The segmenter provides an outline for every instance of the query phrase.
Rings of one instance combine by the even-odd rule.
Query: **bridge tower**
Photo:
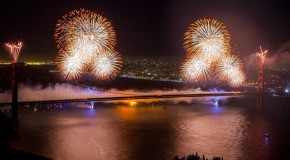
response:
[[[267,50],[263,51],[261,45],[260,48],[260,52],[255,53],[257,54],[257,55],[260,59],[258,66],[258,82],[257,91],[258,95],[257,100],[257,105],[262,106],[264,106],[264,101],[263,97],[264,91],[264,64],[267,52],[269,51]]]
[[[12,110],[12,119],[14,122],[18,122],[18,92],[17,69],[17,62],[20,51],[23,45],[23,43],[22,42],[19,42],[15,43],[5,43],[5,46],[11,55],[12,63],[11,61],[12,75],[11,74],[12,83],[11,81],[12,89],[11,87],[12,93],[12,102],[11,106]]]

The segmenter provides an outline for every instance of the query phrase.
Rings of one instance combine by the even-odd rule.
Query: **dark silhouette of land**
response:
[[[20,138],[20,137],[17,133],[14,128],[14,124],[15,125],[12,120],[7,117],[4,113],[0,112],[0,130],[1,128],[0,137],[0,159],[3,160],[50,160],[50,158],[42,157],[44,156],[37,155],[27,152],[15,149],[10,147],[9,142],[9,140]]]
[[[177,156],[174,157],[173,160],[224,160],[223,157],[215,157],[215,156],[211,159],[205,158],[204,154],[203,156],[198,155],[198,153],[195,154],[189,154],[188,156],[184,156],[180,158]]]

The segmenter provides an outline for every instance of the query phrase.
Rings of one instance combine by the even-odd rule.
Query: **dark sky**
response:
[[[290,5],[285,2],[278,0],[259,0],[257,1],[251,0],[157,0],[65,0],[61,1],[45,0],[0,0],[0,43],[2,44],[8,41],[21,40],[25,44],[18,61],[37,60],[53,60],[57,52],[53,37],[55,25],[62,16],[68,12],[75,9],[84,8],[100,13],[111,21],[117,33],[117,50],[121,53],[124,58],[150,58],[167,59],[180,61],[185,57],[185,53],[183,49],[183,35],[191,23],[201,18],[214,18],[224,23],[231,34],[232,41],[238,48],[242,56],[247,56],[257,51],[260,44],[269,50],[272,54],[278,49],[281,44],[290,40]],[[2,46],[0,49],[0,60],[9,60],[7,51]]]

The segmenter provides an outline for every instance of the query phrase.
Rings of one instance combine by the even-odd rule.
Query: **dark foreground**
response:
[[[3,160],[19,160],[23,159],[28,160],[49,160],[49,158],[48,158],[34,154],[22,150],[18,150],[10,147],[9,140],[15,140],[21,138],[18,134],[15,127],[16,127],[17,124],[13,123],[6,115],[1,112],[0,113],[0,124],[1,128],[0,137],[0,159]]]

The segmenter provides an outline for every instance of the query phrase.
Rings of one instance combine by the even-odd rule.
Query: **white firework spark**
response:
[[[233,55],[228,55],[230,56],[225,56],[220,60],[217,68],[218,74],[218,75],[221,79],[226,80],[232,75],[236,72],[240,72],[240,69],[241,71],[243,65],[242,65],[241,61],[237,56]]]
[[[235,72],[229,77],[228,82],[230,86],[234,87],[238,87],[242,86],[246,78],[244,73],[240,70],[236,71],[238,72]]]
[[[121,70],[122,64],[122,60],[120,56],[117,52],[115,52],[107,51],[100,54],[96,55],[95,59],[94,57],[95,63],[91,64],[93,65],[92,69],[93,68],[92,72],[95,77],[99,79],[107,79],[115,77],[118,71],[119,72]]]
[[[71,55],[65,54],[61,57],[61,61],[60,59],[57,64],[60,69],[62,76],[66,79],[74,79],[80,77],[84,69],[84,64],[85,64],[80,54],[76,54],[72,53]]]
[[[219,78],[227,82],[231,86],[235,87],[237,86],[241,86],[245,79],[245,75],[243,69],[243,64],[239,58],[231,54],[230,40],[230,36],[224,25],[216,20],[212,19],[200,19],[193,23],[185,34],[184,43],[184,48],[187,53],[187,58],[181,67],[182,77],[187,81],[192,81],[203,80],[207,78],[212,74],[217,74]]]
[[[224,25],[216,20],[210,19],[201,19],[192,24],[188,31],[185,34],[185,40],[184,47],[188,54],[201,54],[197,56],[203,56],[208,61],[212,63],[215,61],[219,60],[222,56],[229,54],[230,48],[229,40],[230,40],[229,34]]]
[[[192,82],[194,81],[206,79],[210,73],[210,63],[209,63],[204,59],[201,57],[195,57],[189,56],[181,66],[182,77],[187,81]]]
[[[59,53],[56,59],[62,75],[67,79],[72,79],[77,78],[85,71],[94,71],[93,73],[97,78],[104,79],[114,77],[120,69],[118,68],[121,66],[116,67],[114,61],[115,60],[113,56],[109,57],[106,62],[112,60],[114,62],[104,64],[105,62],[98,59],[102,56],[106,55],[110,52],[121,60],[120,56],[113,54],[116,43],[116,35],[110,21],[104,17],[100,15],[85,9],[81,9],[72,11],[65,15],[62,20],[59,20],[56,28],[54,37],[56,40],[57,46],[59,49]],[[92,66],[94,67],[98,66],[101,68],[87,68]]]

